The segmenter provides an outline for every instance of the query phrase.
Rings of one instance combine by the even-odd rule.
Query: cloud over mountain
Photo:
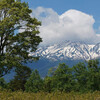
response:
[[[64,41],[66,40],[77,41],[83,41],[87,43],[96,43],[100,41],[100,36],[97,35],[94,30],[93,25],[95,22],[94,18],[93,17],[93,16],[87,14],[77,10],[72,9],[67,11],[61,15],[58,15],[53,9],[49,8],[37,7],[39,8],[33,9],[32,17],[33,16],[34,16],[40,20],[41,22],[42,20],[42,26],[40,28],[40,35],[43,39],[43,44],[51,44]]]

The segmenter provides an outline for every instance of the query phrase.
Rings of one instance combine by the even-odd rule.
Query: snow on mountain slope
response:
[[[41,47],[34,53],[30,55],[39,56],[41,56],[48,59],[55,60],[71,59],[75,60],[80,59],[88,60],[90,59],[94,59],[98,57],[100,57],[100,43],[99,43],[95,45],[88,45],[84,43],[78,42],[64,41],[66,42],[64,42],[60,44],[55,44],[51,46]]]

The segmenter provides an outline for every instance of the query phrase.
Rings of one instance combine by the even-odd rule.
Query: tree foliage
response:
[[[0,88],[5,89],[3,88],[7,88],[7,84],[5,80],[3,79],[5,78],[0,78]]]
[[[27,81],[25,85],[25,88],[27,92],[38,92],[42,90],[43,84],[43,80],[41,79],[39,74],[37,70],[33,71],[30,77]]]
[[[24,85],[29,77],[31,73],[31,69],[26,66],[20,66],[15,69],[16,75],[15,74],[14,79],[12,79],[9,83],[9,88],[13,91],[19,90],[23,90],[24,91],[25,89]]]
[[[36,57],[30,56],[29,57],[29,53],[34,52],[36,51],[37,47],[42,40],[39,36],[38,34],[39,34],[38,26],[42,23],[35,18],[32,18],[30,14],[32,13],[32,10],[28,7],[27,3],[23,2],[24,3],[19,2],[19,0],[0,0],[0,77],[1,77],[8,73],[13,67],[17,67],[22,65],[22,63],[26,63],[27,61],[31,61],[36,59]]]
[[[79,92],[85,92],[92,91],[90,92],[96,91],[100,91],[100,66],[97,64],[99,64],[98,60],[91,60],[85,63],[83,63],[81,62],[75,65],[71,68],[70,68],[66,65],[63,63],[64,64],[59,64],[59,65],[56,69],[56,71],[54,67],[54,69],[50,69],[49,76],[45,77],[44,82],[44,91],[48,92],[59,91],[68,92],[72,91]]]
[[[88,67],[87,65],[88,69],[88,89],[92,91],[97,91],[95,90],[100,91],[100,66],[97,65],[99,65],[99,61],[97,60],[92,60],[88,61]]]
[[[92,60],[83,63],[81,62],[75,65],[71,68],[67,66],[67,65],[63,63],[58,65],[59,66],[53,69],[51,67],[49,74],[45,78],[41,78],[38,71],[37,70],[33,71],[31,75],[30,76],[31,70],[27,67],[23,66],[23,67],[21,66],[15,70],[16,72],[16,74],[13,80],[12,79],[7,87],[9,86],[11,90],[15,91],[18,90],[25,90],[27,92],[38,92],[42,91],[51,93],[52,92],[71,92],[71,91],[83,93],[88,92],[100,91],[100,68],[98,60]],[[0,79],[0,85],[3,87],[5,87],[5,83],[4,79]]]
[[[62,63],[61,65],[60,63],[56,70],[54,69],[55,70],[50,69],[49,72],[50,70],[49,75],[51,71],[51,75],[46,77],[44,80],[44,84],[46,84],[44,86],[44,90],[49,92],[58,91],[62,91],[60,92],[65,91],[70,92],[72,90],[73,86],[73,79],[71,67],[70,69],[66,64]]]

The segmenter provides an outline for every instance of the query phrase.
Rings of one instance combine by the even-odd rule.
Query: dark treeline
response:
[[[56,67],[52,67],[49,71],[48,74],[45,78],[41,78],[38,71],[37,70],[33,71],[29,70],[31,69],[27,67],[23,67],[19,69],[17,69],[15,70],[16,74],[12,80],[8,83],[7,84],[3,78],[0,79],[0,83],[1,89],[6,89],[14,91],[21,90],[28,92],[41,92],[39,91],[48,92],[58,92],[56,91],[63,92],[70,92],[72,91],[84,93],[85,92],[89,92],[100,91],[100,70],[99,61],[97,60],[91,60],[85,63],[79,63],[75,65],[71,68],[69,67],[65,64],[63,63],[58,65],[60,66]]]

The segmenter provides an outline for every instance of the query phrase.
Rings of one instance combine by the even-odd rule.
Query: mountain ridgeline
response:
[[[40,56],[40,59],[38,61],[30,63],[27,63],[27,66],[34,70],[35,69],[37,69],[39,72],[41,76],[41,77],[45,77],[48,73],[48,70],[52,67],[56,67],[60,64],[58,63],[64,63],[70,67],[73,67],[71,66],[75,65],[80,62],[85,62],[86,60],[95,59],[100,57],[100,43],[99,43],[95,45],[90,45],[80,42],[76,42],[66,41],[64,42],[59,44],[55,44],[50,46],[43,47],[43,46],[38,48],[38,50],[34,53],[29,54],[35,56]],[[15,75],[11,75],[14,73],[12,71],[10,75],[6,75],[6,77],[5,75],[6,79],[10,79],[13,76]]]
[[[64,60],[65,58],[65,60],[69,59],[74,60],[81,60],[79,59],[86,60],[95,59],[100,57],[100,43],[98,43],[95,45],[91,45],[80,42],[76,42],[66,41],[60,44],[55,44],[50,46],[42,47],[41,47],[34,53],[30,55],[40,56],[41,59],[41,56],[47,59],[55,61],[60,60]]]

